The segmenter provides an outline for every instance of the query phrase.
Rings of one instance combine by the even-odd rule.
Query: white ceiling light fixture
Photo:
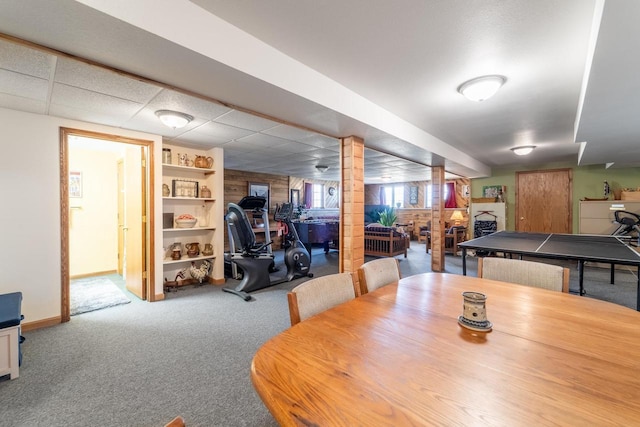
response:
[[[506,77],[498,75],[488,75],[475,78],[462,83],[458,88],[458,92],[470,100],[479,102],[488,99],[494,95],[506,81]]]
[[[517,155],[521,156],[530,154],[536,147],[537,146],[532,145],[528,145],[526,146],[522,146],[511,148],[512,151]]]
[[[184,113],[168,110],[159,110],[155,112],[156,116],[160,119],[162,123],[171,128],[176,129],[181,128],[185,126],[195,118],[190,115]]]
[[[329,168],[329,166],[325,165],[316,165],[316,169],[320,171],[322,173],[326,172]]]

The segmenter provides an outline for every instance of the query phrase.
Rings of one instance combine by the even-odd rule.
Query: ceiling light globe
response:
[[[469,100],[475,101],[479,102],[491,98],[499,90],[506,81],[505,76],[493,75],[489,75],[472,79],[459,86],[458,91]]]
[[[537,146],[530,145],[528,146],[523,146],[511,148],[512,151],[517,155],[521,156],[530,154],[536,147]]]
[[[174,129],[178,129],[186,126],[189,122],[193,120],[193,116],[186,114],[174,111],[168,110],[159,110],[155,112],[156,116],[160,119],[163,124],[169,127]]]

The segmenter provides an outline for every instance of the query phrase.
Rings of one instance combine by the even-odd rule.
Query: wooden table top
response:
[[[640,421],[640,313],[625,307],[580,296],[465,276],[439,273],[426,273],[404,278],[397,284],[386,286],[308,319],[272,338],[255,355],[252,365],[252,381],[262,400],[281,425],[353,426],[450,425],[637,425]],[[478,291],[487,295],[487,317],[494,325],[490,333],[470,331],[458,325],[457,319],[462,313],[462,291]]]

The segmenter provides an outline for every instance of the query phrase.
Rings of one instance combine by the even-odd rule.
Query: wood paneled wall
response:
[[[307,179],[295,177],[290,177],[289,183],[291,189],[300,189],[300,199],[301,203],[304,202],[304,183],[320,184],[324,184],[324,207],[327,209],[337,209],[339,200],[340,188],[338,181],[333,181],[314,179]],[[335,192],[333,196],[329,194],[328,190],[332,187],[335,188]]]

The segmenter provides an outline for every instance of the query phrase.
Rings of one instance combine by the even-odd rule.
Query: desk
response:
[[[330,242],[339,240],[339,221],[311,221],[307,222],[293,222],[295,228],[301,241],[307,249],[311,256],[311,245],[314,243],[322,243],[324,248],[325,253],[329,253],[329,244]]]
[[[584,294],[583,278],[584,274],[584,261],[607,263],[611,265],[611,283],[614,284],[614,266],[617,264],[637,266],[638,270],[637,299],[637,309],[640,310],[640,254],[618,236],[535,233],[502,231],[467,241],[458,245],[462,250],[462,259],[463,275],[466,275],[466,250],[469,248],[546,258],[578,261],[580,294]]]
[[[284,331],[264,344],[254,356],[251,371],[252,381],[262,400],[281,425],[355,426],[480,425],[636,425],[640,417],[640,313],[611,303],[547,290],[452,274],[426,273],[401,279],[398,285],[388,285],[312,317]],[[491,333],[470,332],[457,324],[457,317],[462,313],[462,291],[480,291],[487,295],[487,316],[494,326]]]

